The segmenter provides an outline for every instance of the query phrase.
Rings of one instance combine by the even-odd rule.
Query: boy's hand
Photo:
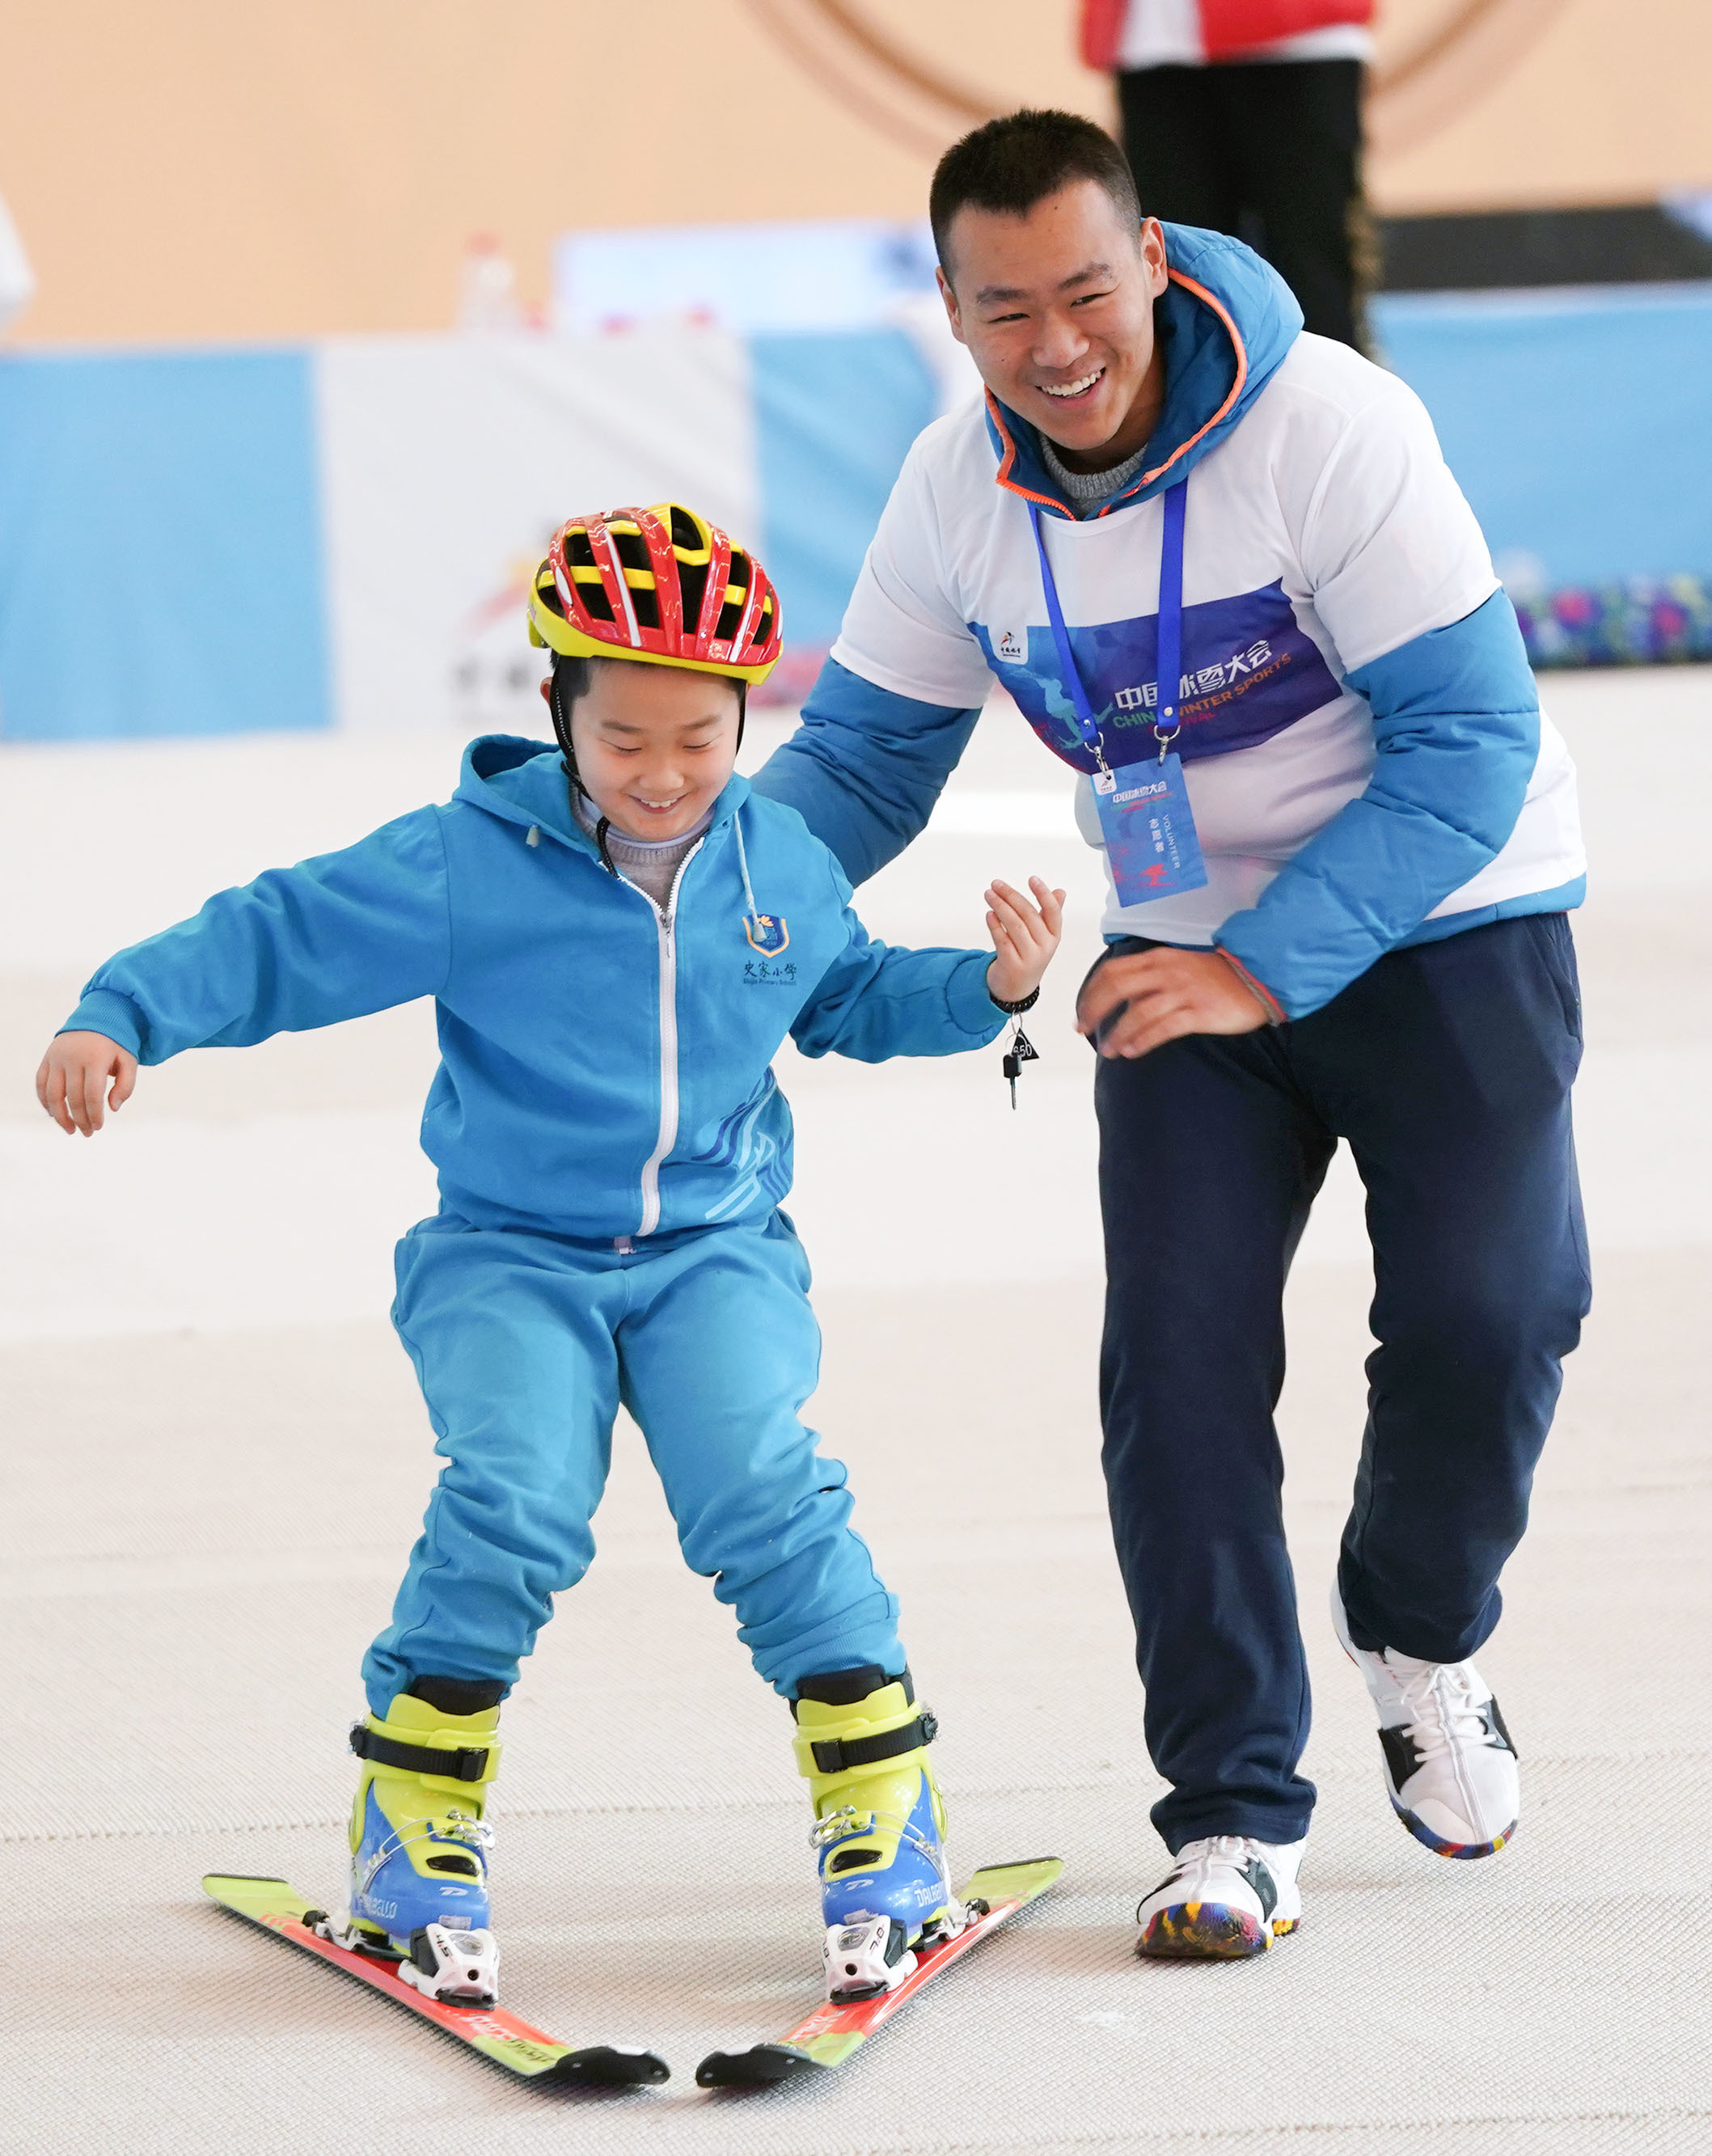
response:
[[[1050,889],[1039,877],[1030,877],[1030,888],[1038,904],[997,879],[984,895],[989,909],[985,918],[997,953],[986,975],[989,993],[997,1003],[1015,1003],[1028,998],[1038,987],[1060,940],[1064,891]]]
[[[103,1127],[105,1104],[116,1111],[133,1091],[138,1066],[136,1056],[109,1038],[94,1031],[69,1031],[54,1038],[36,1075],[36,1089],[40,1104],[68,1135],[78,1130],[88,1137]]]

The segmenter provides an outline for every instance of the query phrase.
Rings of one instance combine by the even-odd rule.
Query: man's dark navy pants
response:
[[[1285,1369],[1281,1295],[1290,1261],[1339,1139],[1347,1141],[1365,1186],[1376,1276],[1367,1421],[1338,1576],[1356,1644],[1448,1662],[1473,1655],[1499,1616],[1499,1573],[1525,1529],[1532,1477],[1590,1294],[1569,1091],[1581,1052],[1579,994],[1569,921],[1561,913],[1504,920],[1388,955],[1308,1019],[1239,1037],[1187,1037],[1135,1060],[1100,1059],[1096,1085],[1108,1288],[1101,1378],[1105,1467],[1116,1544],[1136,1629],[1150,1753],[1172,1789],[1152,1815],[1169,1846],[1223,1832],[1288,1843],[1305,1833],[1315,1790],[1295,1770],[1310,1727],[1310,1693],[1281,1516],[1282,1461],[1273,1418]],[[1152,947],[1131,938],[1108,957]]]

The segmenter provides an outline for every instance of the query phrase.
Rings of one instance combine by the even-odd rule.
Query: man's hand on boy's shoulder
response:
[[[116,1112],[133,1091],[138,1067],[136,1056],[106,1036],[93,1031],[67,1031],[54,1037],[36,1075],[37,1096],[45,1110],[67,1135],[78,1132],[89,1137],[102,1127],[107,1106]]]
[[[997,953],[987,974],[988,993],[996,1003],[1007,1004],[1023,1001],[1037,989],[1061,939],[1064,891],[1050,889],[1041,878],[1029,878],[1035,902],[1001,880],[995,880],[985,894],[988,911],[985,920]]]

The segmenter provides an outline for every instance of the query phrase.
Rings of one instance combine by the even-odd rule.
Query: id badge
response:
[[[1175,752],[1093,774],[1094,799],[1120,903],[1129,906],[1205,886],[1207,877],[1178,757]]]

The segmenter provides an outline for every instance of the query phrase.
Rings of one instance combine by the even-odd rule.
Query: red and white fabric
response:
[[[1236,60],[1290,60],[1371,57],[1374,0],[1083,0],[1080,28],[1081,58],[1088,67],[1110,73],[1160,65],[1203,64]]]

